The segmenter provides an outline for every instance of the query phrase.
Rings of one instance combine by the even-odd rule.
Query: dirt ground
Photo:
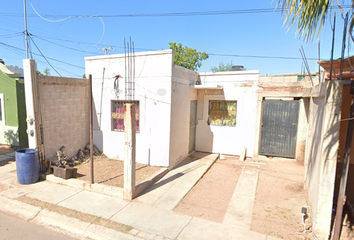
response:
[[[306,202],[305,193],[303,189],[304,173],[304,166],[294,161],[288,160],[280,160],[274,159],[261,164],[261,166],[257,188],[256,197],[253,210],[253,216],[251,229],[258,232],[284,239],[307,239],[309,232],[305,234],[302,233],[303,229],[302,221],[301,208],[307,205]],[[310,228],[311,225],[308,219],[306,222],[306,228]]]
[[[110,159],[104,155],[100,155],[98,156],[94,156],[94,183],[100,183],[117,187],[123,187],[124,183],[124,161],[114,160]],[[161,168],[159,167],[145,165],[137,163],[136,166],[136,185],[142,182],[148,178],[155,175]],[[87,162],[77,166],[78,170],[78,178],[86,181],[90,181],[90,176],[91,172],[90,167],[90,162]]]
[[[199,181],[174,209],[175,211],[197,217],[199,217],[218,222],[222,222],[240,174],[242,169],[242,163],[235,159],[231,159],[227,160],[217,160],[207,173]]]
[[[174,210],[189,215],[203,218],[217,222],[222,222],[243,166],[244,164],[260,165],[260,171],[253,211],[251,230],[261,233],[284,239],[306,239],[307,236],[301,233],[303,227],[301,221],[301,207],[306,206],[305,195],[302,187],[304,167],[295,161],[289,160],[267,160],[257,161],[248,159],[244,162],[240,162],[237,157],[227,156],[225,160],[218,160],[196,185],[191,190]]]
[[[13,146],[0,144],[0,155],[3,155],[11,153],[17,150],[18,149],[20,148],[16,147]]]

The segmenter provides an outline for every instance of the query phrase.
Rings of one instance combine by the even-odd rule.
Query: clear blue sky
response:
[[[279,12],[252,13],[193,16],[136,16],[141,14],[200,12],[257,9],[275,9],[277,0],[231,1],[227,0],[217,1],[199,1],[133,0],[129,1],[87,0],[63,0],[59,1],[37,0],[27,0],[28,30],[35,42],[30,44],[33,58],[37,61],[38,70],[43,71],[46,67],[50,68],[51,75],[58,75],[40,55],[37,46],[47,59],[61,75],[70,77],[74,76],[81,77],[84,73],[84,57],[105,54],[98,48],[113,46],[112,54],[123,53],[124,39],[131,37],[135,44],[136,52],[146,50],[159,50],[169,48],[168,42],[181,43],[186,46],[211,54],[238,55],[242,56],[222,56],[210,55],[208,60],[204,61],[199,71],[210,71],[210,67],[217,66],[220,61],[231,62],[235,65],[243,65],[248,70],[260,70],[261,75],[272,75],[284,73],[298,73],[303,71],[301,57],[299,49],[303,45],[307,58],[318,58],[318,40],[308,44],[294,34],[296,30],[294,26],[288,31],[283,25],[283,20]],[[0,0],[1,5],[0,16],[0,57],[6,61],[6,65],[16,65],[22,67],[22,59],[26,58],[25,51],[23,9],[23,1],[10,1]],[[331,42],[332,36],[329,21],[319,39],[321,43],[321,59],[330,59]],[[336,37],[334,57],[340,58],[343,19],[337,14]],[[58,22],[51,22],[44,20],[37,15],[35,10],[48,20],[57,21],[72,15],[126,15],[121,17],[83,18],[71,18]],[[294,57],[301,59],[294,60],[271,58],[247,57],[247,56],[284,57]],[[312,73],[318,70],[317,61],[308,60]],[[135,17],[127,17],[130,13]]]

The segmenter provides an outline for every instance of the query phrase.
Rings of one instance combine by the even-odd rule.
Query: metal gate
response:
[[[196,116],[197,110],[197,100],[192,100],[190,103],[190,124],[189,141],[189,153],[190,153],[195,150],[196,129],[196,120],[197,114]]]
[[[262,155],[272,156],[287,157],[295,158],[295,155],[297,132],[299,109],[299,101],[264,100],[263,103],[262,126],[261,130],[260,147],[259,153]]]

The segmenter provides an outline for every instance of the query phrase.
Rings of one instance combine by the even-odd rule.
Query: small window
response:
[[[232,101],[214,100],[210,100],[209,103],[209,125],[224,126],[236,126],[236,119],[237,101]]]
[[[128,102],[127,101],[119,100],[113,100],[111,103],[111,111],[112,127],[112,131],[124,131],[124,104]],[[133,101],[134,104],[135,102],[135,110],[136,116],[135,114],[136,122],[136,132],[139,132],[140,130],[139,121],[140,117],[139,101]]]

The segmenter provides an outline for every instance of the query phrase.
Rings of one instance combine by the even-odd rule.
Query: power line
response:
[[[211,53],[207,53],[208,55],[213,56],[235,57],[248,58],[254,58],[273,59],[293,60],[302,60],[302,58],[298,57],[277,56],[261,55],[249,55],[231,54]],[[76,65],[70,64],[67,63],[59,60],[47,57],[49,59],[56,61],[73,66],[79,68],[83,69],[85,68]],[[55,45],[57,45],[76,51],[83,52],[85,51],[83,51],[65,46],[63,45],[57,44]],[[72,42],[76,42],[75,41],[62,39],[55,38],[56,40]],[[152,49],[139,48],[136,49],[151,51],[156,51]],[[306,58],[309,60],[313,61],[317,61],[319,59],[315,58]],[[42,40],[50,42],[51,41],[46,40],[41,37],[35,35],[33,35]],[[76,43],[90,44],[92,43],[77,42]],[[10,46],[6,44],[0,42],[0,44]],[[120,48],[119,46],[113,46],[111,47]],[[88,53],[97,54],[99,53],[89,52]],[[22,50],[24,49],[21,49],[17,48],[17,49]],[[53,43],[51,44],[55,44],[55,43]],[[12,46],[11,47],[16,48]]]
[[[68,65],[74,67],[82,69],[86,69],[85,68],[77,65],[72,64],[56,59],[49,57],[46,58],[48,59]],[[1,42],[0,41],[0,45],[2,45],[11,49],[14,51],[16,50],[19,51],[23,52],[26,50],[16,47],[12,46],[8,44]],[[34,55],[41,56],[40,54],[33,53]]]
[[[293,57],[277,56],[255,55],[245,55],[227,54],[222,54],[206,53],[209,55],[216,56],[220,56],[237,57],[254,58],[259,58],[276,59],[293,60],[302,60],[302,58],[297,57]],[[307,58],[307,60],[319,60],[316,58]]]
[[[55,43],[51,41],[45,39],[36,35],[34,35],[32,34],[33,37],[36,37],[41,40],[52,44],[55,45],[65,48],[75,51],[80,52],[86,53],[97,54],[97,55],[100,53],[96,52],[93,52],[80,50],[75,48],[69,47],[61,44]]]
[[[142,17],[178,17],[195,16],[218,15],[225,15],[248,14],[271,13],[282,12],[282,9],[278,8],[266,8],[262,9],[237,9],[231,10],[209,11],[205,11],[183,12],[178,12],[156,13],[139,13],[125,14],[103,15],[70,15],[72,16],[64,15],[52,15],[54,14],[40,15],[43,17],[63,18],[65,20],[71,18],[119,18]],[[22,17],[23,15],[19,13],[0,13],[0,15],[10,17]],[[349,9],[353,7],[350,5],[342,5],[340,8]],[[28,14],[28,17],[37,17],[37,14]],[[336,6],[332,6],[328,9],[340,9]],[[61,20],[56,20],[59,21]]]
[[[257,58],[264,58],[275,59],[294,60],[302,60],[302,58],[298,57],[277,56],[257,55],[246,55],[228,54],[208,53],[208,55],[215,56],[221,56],[238,57]],[[82,44],[92,45],[94,43],[84,42],[78,42],[71,40],[63,39],[52,37],[45,37],[47,38],[54,39],[59,41],[72,42]],[[139,48],[134,48],[138,50],[149,51],[156,51],[155,49]],[[42,39],[42,40],[50,42],[50,41],[44,39],[44,38],[37,35],[33,35],[36,36],[38,38]],[[120,46],[111,45],[111,47],[118,48],[125,48]],[[306,58],[309,60],[319,60],[316,58]],[[66,47],[67,48],[77,51],[82,51],[80,50],[74,49],[69,47]],[[94,52],[89,52],[87,53],[97,54],[99,54]],[[57,44],[58,45],[64,47],[63,45]]]
[[[40,53],[41,55],[52,68],[61,78],[61,75],[53,66],[43,54],[37,45],[34,41],[30,34],[27,35],[30,37],[30,38],[32,42]]]

